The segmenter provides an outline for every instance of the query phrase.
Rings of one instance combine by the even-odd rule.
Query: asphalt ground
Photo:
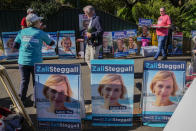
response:
[[[91,105],[90,107],[91,100],[90,75],[90,71],[87,65],[84,61],[83,59],[47,59],[49,60],[44,60],[43,64],[44,63],[53,64],[81,64],[82,89],[83,88],[84,90],[84,97],[86,104],[87,113],[91,112]],[[134,113],[136,114],[140,113],[141,89],[142,91],[143,70],[143,61],[146,60],[153,60],[153,57],[144,58],[139,56],[138,57],[136,56],[137,57],[133,57],[130,59],[134,59],[134,77],[135,81],[134,86]],[[133,127],[95,127],[91,126],[91,121],[86,120],[82,120],[82,130],[85,131],[131,131],[129,130],[136,131],[162,131],[163,129],[164,128],[159,128],[143,126],[139,117],[135,117],[133,123],[134,121]],[[20,76],[17,62],[12,60],[13,61],[9,61],[1,62],[1,63],[6,69],[11,80],[17,93],[19,92],[20,78]],[[4,88],[1,82],[0,83],[0,106],[6,107],[9,108],[9,107],[12,103],[11,99],[10,99],[8,94]],[[36,107],[35,109],[32,105],[31,107],[27,107],[25,108],[30,117],[33,122],[33,123],[36,128]],[[168,57],[169,62],[170,61],[185,61],[190,62],[190,56],[177,56],[173,57]],[[32,81],[30,81],[30,83],[28,91],[28,95],[33,101],[33,91],[34,93]],[[31,129],[27,124],[25,121],[23,128],[24,131],[31,131]],[[35,128],[38,130],[40,129]]]

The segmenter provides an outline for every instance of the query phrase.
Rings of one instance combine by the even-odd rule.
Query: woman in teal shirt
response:
[[[18,48],[19,50],[19,56],[18,60],[19,68],[21,76],[20,92],[19,96],[20,96],[23,103],[25,105],[27,91],[30,78],[30,74],[32,74],[33,82],[33,86],[35,82],[34,77],[34,64],[37,63],[42,63],[43,59],[42,58],[42,54],[41,49],[42,51],[42,45],[44,41],[46,44],[51,46],[55,44],[55,42],[51,40],[48,36],[48,34],[41,30],[41,19],[44,19],[41,17],[39,17],[35,14],[30,14],[26,16],[27,27],[29,28],[26,28],[20,31],[19,32],[14,42],[14,48]]]

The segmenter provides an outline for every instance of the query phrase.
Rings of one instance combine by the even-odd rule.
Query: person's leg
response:
[[[21,76],[20,90],[20,94],[19,94],[21,98],[22,102],[23,101],[25,100],[28,88],[28,86],[30,78],[30,71],[28,67],[28,66],[23,65],[19,65],[19,68]]]
[[[162,45],[161,49],[162,53],[162,58],[163,56],[162,60],[165,60],[166,58],[166,51],[165,53],[166,49],[165,51],[165,46],[167,38],[167,36],[163,36],[163,38],[161,42],[162,42],[161,46]]]
[[[157,36],[158,42],[158,50],[154,57],[155,60],[158,59],[159,53],[160,55],[162,44],[161,46],[162,42],[161,44],[162,38],[161,36]]]
[[[30,67],[30,72],[32,76],[33,88],[35,85],[35,77],[34,70],[34,66],[30,66],[29,69]]]
[[[89,67],[90,69],[90,58],[91,54],[90,56],[91,50],[91,46],[90,45],[86,45],[85,56],[85,60]]]

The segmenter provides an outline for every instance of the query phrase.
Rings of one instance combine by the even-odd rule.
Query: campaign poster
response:
[[[133,111],[133,107],[134,85],[134,61],[132,60],[92,60],[91,63],[91,81],[92,103],[92,122],[93,126],[132,126]]]
[[[76,51],[75,36],[75,31],[59,31],[59,35],[58,48],[58,53],[61,58],[72,58],[76,57]]]
[[[85,35],[86,37],[87,30],[90,22],[90,18],[89,20],[88,17],[84,14],[79,14],[79,35],[80,37],[78,38],[86,38]],[[82,42],[80,40],[79,44],[80,42],[78,50],[78,54],[79,58],[84,58],[85,55],[86,41]]]
[[[142,119],[143,124],[148,126],[157,127],[163,127],[165,126],[175,110],[183,95],[185,84],[186,62],[181,61],[144,61],[144,69],[143,84],[143,88],[142,92],[143,92]]]
[[[137,42],[137,30],[135,29],[131,29],[133,30],[128,30],[126,31],[126,35],[128,39],[128,43],[127,48],[128,52],[128,56],[131,56],[136,55],[137,51],[138,53],[138,49],[137,45],[138,47]]]
[[[148,19],[140,18],[139,21],[138,25],[139,27],[146,26],[150,27],[152,24],[153,20],[152,19]]]
[[[6,58],[4,52],[3,44],[2,39],[0,36],[0,60],[4,60],[2,59]]]
[[[120,57],[124,57],[128,56],[128,48],[127,50],[128,43],[128,39],[126,33],[128,32],[124,31],[114,31],[113,33],[112,31],[112,36],[114,51],[114,57],[116,58]]]
[[[87,29],[90,21],[86,15],[84,14],[79,14],[79,31],[81,31]]]
[[[195,76],[196,76],[196,30],[192,30],[191,35],[192,33],[192,63],[193,71],[192,71]]]
[[[173,32],[172,35],[172,48],[171,46],[172,50],[169,52],[168,53],[168,54],[177,55],[179,55],[183,53],[182,50],[183,40],[183,36],[182,32]]]
[[[104,32],[103,35],[103,48],[101,48],[101,50],[100,54],[103,54],[103,58],[112,58],[114,56],[114,52],[112,40],[112,32]]]
[[[139,28],[138,37],[137,38],[138,44],[142,47],[151,46],[152,44],[152,39],[151,34],[149,29],[150,28],[146,26],[142,26],[142,28]]]
[[[192,42],[191,40],[192,45],[191,46],[191,50],[192,54],[191,61],[188,66],[187,68],[186,79],[186,85],[187,89],[191,84],[192,82],[196,77],[196,30],[192,30],[191,32],[192,38]]]
[[[192,50],[196,50],[196,30],[192,30],[191,32],[192,38],[192,47],[191,45]]]
[[[38,127],[41,128],[47,128],[51,129],[55,128],[56,129],[60,128],[67,129],[80,130],[81,126],[81,122],[80,95],[80,65],[78,64],[35,64],[35,97],[37,109],[37,113]]]
[[[47,45],[44,41],[43,43],[42,50],[42,56],[45,57],[52,57],[57,56],[55,50],[57,43],[57,32],[47,32],[50,39],[54,41],[56,43],[52,46]]]
[[[14,41],[16,37],[18,32],[2,32],[2,38],[4,49],[5,56],[8,58],[18,58],[19,52],[19,50],[14,48],[13,47]]]

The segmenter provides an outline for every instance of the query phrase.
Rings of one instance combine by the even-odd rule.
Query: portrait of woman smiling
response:
[[[102,79],[99,84],[98,91],[100,95],[101,96],[102,96],[104,100],[104,104],[100,106],[102,107],[101,108],[109,110],[113,108],[110,107],[118,107],[123,106],[119,103],[119,99],[124,99],[127,92],[126,88],[123,81],[122,76],[118,74],[109,74],[105,75]]]
[[[74,55],[75,53],[75,52],[71,50],[71,48],[73,45],[73,44],[70,37],[63,37],[60,43],[61,48],[59,48],[59,53],[60,55],[67,54]]]
[[[150,104],[147,104],[146,107],[146,111],[152,111],[169,112],[173,112],[175,109],[177,105],[177,104],[170,99],[171,96],[176,96],[176,93],[178,89],[178,85],[176,81],[176,78],[173,72],[169,71],[160,71],[156,73],[156,74],[153,78],[150,84],[150,88],[151,92],[156,96],[155,101]]]
[[[63,75],[50,75],[46,81],[44,85],[43,92],[43,96],[44,94],[45,98],[49,100],[50,104],[47,108],[41,109],[39,116],[44,117],[56,117],[56,114],[73,114],[73,111],[67,107],[65,106],[65,102],[71,103],[71,98],[73,94],[72,90],[70,86],[69,80],[68,80],[67,76]]]

